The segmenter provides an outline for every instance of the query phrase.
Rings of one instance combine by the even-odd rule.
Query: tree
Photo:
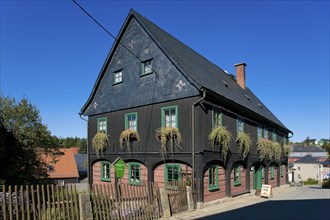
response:
[[[322,145],[322,149],[326,151],[328,155],[328,159],[330,160],[330,143],[326,143]]]
[[[47,128],[47,126],[43,124],[38,109],[25,98],[21,99],[18,103],[14,98],[0,96],[0,162],[1,166],[0,173],[0,180],[4,180],[6,184],[22,184],[33,183],[47,179],[47,165],[39,159],[41,154],[49,154],[54,155],[54,160],[59,145],[58,138],[54,136],[51,136],[51,132]]]

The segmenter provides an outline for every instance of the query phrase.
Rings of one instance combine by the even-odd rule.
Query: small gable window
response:
[[[101,132],[107,134],[107,118],[105,117],[103,118],[98,118],[97,121],[97,132]]]
[[[141,63],[141,76],[148,75],[146,74],[151,74],[152,72],[152,60],[148,60]]]
[[[113,84],[117,84],[122,83],[122,70],[114,72],[114,79]]]

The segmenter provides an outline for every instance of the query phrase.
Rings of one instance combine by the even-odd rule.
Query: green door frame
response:
[[[255,166],[253,176],[253,187],[254,191],[256,189],[261,189],[262,185],[262,170],[263,166],[261,165],[257,166]]]

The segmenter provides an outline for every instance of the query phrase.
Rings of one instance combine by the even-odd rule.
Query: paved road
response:
[[[266,219],[270,220],[330,220],[330,189],[323,189],[316,187],[301,187],[295,190],[280,194],[273,198],[268,199],[267,201],[237,209],[205,217],[199,219],[208,220],[218,219],[223,220],[262,220]]]

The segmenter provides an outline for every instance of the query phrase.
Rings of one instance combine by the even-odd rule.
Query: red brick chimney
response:
[[[243,89],[247,88],[246,87],[245,80],[245,68],[246,64],[244,63],[237,63],[239,64],[235,64],[236,70],[236,80],[238,85]]]

